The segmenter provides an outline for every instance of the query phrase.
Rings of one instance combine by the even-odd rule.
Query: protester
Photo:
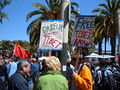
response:
[[[30,62],[29,64],[28,60],[24,59],[20,59],[18,62],[17,67],[17,72],[12,75],[9,79],[8,84],[8,90],[30,90],[29,87],[28,77],[30,70]]]
[[[6,75],[7,71],[6,73],[3,67],[4,63],[3,64],[3,60],[4,59],[0,58],[0,90],[6,90],[6,82],[5,84],[6,79]]]
[[[68,61],[67,66],[66,77],[68,81],[68,84],[69,90],[71,90],[72,84],[72,69],[70,63]]]
[[[72,55],[71,58],[72,56],[71,63],[75,68],[76,66],[76,70],[73,70],[73,80],[75,80],[76,88],[76,90],[92,90],[93,89],[92,82],[92,74],[90,70],[86,64],[85,65],[81,57],[79,57],[76,55]]]
[[[94,68],[93,72],[94,70],[93,75],[93,79],[97,78],[96,77],[97,71],[100,69],[99,62],[95,64],[94,63]]]
[[[68,83],[66,79],[61,73],[60,70],[61,72],[61,64],[58,58],[54,56],[48,56],[50,57],[46,57],[43,61],[42,64],[43,68],[42,66],[43,71],[41,75],[40,76],[39,80],[38,81],[35,85],[33,89],[34,90],[68,90]]]
[[[94,89],[99,90],[114,90],[115,86],[115,84],[114,80],[112,76],[112,72],[110,67],[109,67],[108,63],[105,59],[101,59],[99,64],[100,68],[97,70],[95,78],[95,84],[96,88]]]
[[[39,77],[40,69],[41,68],[39,63],[38,62],[37,58],[32,58],[31,61],[31,67],[30,76],[35,84],[35,81],[37,81]]]
[[[15,58],[11,58],[10,61],[8,69],[8,76],[10,79],[10,75],[11,76],[16,72],[17,68],[17,63]]]
[[[68,81],[69,90],[76,90],[75,86],[73,86],[72,76],[73,72],[73,71],[75,68],[70,62],[69,60],[67,63],[67,66],[66,77]]]

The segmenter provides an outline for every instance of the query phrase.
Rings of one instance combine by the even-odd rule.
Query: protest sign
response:
[[[92,30],[94,26],[95,20],[95,16],[87,16],[83,15],[85,16],[80,15],[76,17],[76,19],[73,33],[72,34],[71,44],[72,46],[83,47],[90,47],[91,45],[91,41],[93,33]]]
[[[39,49],[42,50],[49,50],[47,51],[56,50],[62,50],[63,35],[64,21],[65,20],[50,20],[48,21],[42,21],[41,25],[40,38]]]

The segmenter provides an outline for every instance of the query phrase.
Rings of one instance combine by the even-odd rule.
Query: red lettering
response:
[[[43,36],[44,38],[43,44],[48,44],[54,48],[58,48],[61,44],[62,46],[62,43],[55,39],[50,37],[51,36],[45,35]]]
[[[80,30],[76,30],[75,33],[75,37],[77,38],[86,39],[90,39],[92,36],[92,32],[90,31]]]
[[[56,42],[55,41],[52,37],[49,42],[49,44],[51,44],[54,48],[54,45],[52,45]]]
[[[77,46],[90,46],[91,42],[86,41],[86,40],[79,39],[75,39],[74,44],[72,45]]]
[[[58,43],[58,45],[54,48],[56,48],[62,44],[63,43],[59,42],[56,40]]]
[[[85,46],[90,46],[91,42],[87,42],[86,41]]]
[[[74,46],[78,46],[79,42],[77,38],[74,43]]]
[[[45,37],[43,44],[47,43],[49,39],[50,36],[45,35],[42,37]]]

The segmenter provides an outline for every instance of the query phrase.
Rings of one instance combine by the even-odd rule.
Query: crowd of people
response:
[[[66,76],[64,76],[62,75],[61,64],[59,58],[55,56],[48,56],[36,58],[26,59],[21,59],[23,58],[17,59],[13,57],[10,58],[6,58],[0,57],[0,90],[120,90],[120,65],[112,62],[108,60],[104,59],[100,59],[99,61],[100,62],[94,63],[89,60],[83,59],[81,56],[74,54],[71,55],[71,60],[67,62]]]

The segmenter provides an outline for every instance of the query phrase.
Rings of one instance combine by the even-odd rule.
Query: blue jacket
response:
[[[10,78],[8,82],[8,90],[29,90],[29,87],[27,79],[26,79],[22,73],[18,72],[17,72],[13,74]]]

